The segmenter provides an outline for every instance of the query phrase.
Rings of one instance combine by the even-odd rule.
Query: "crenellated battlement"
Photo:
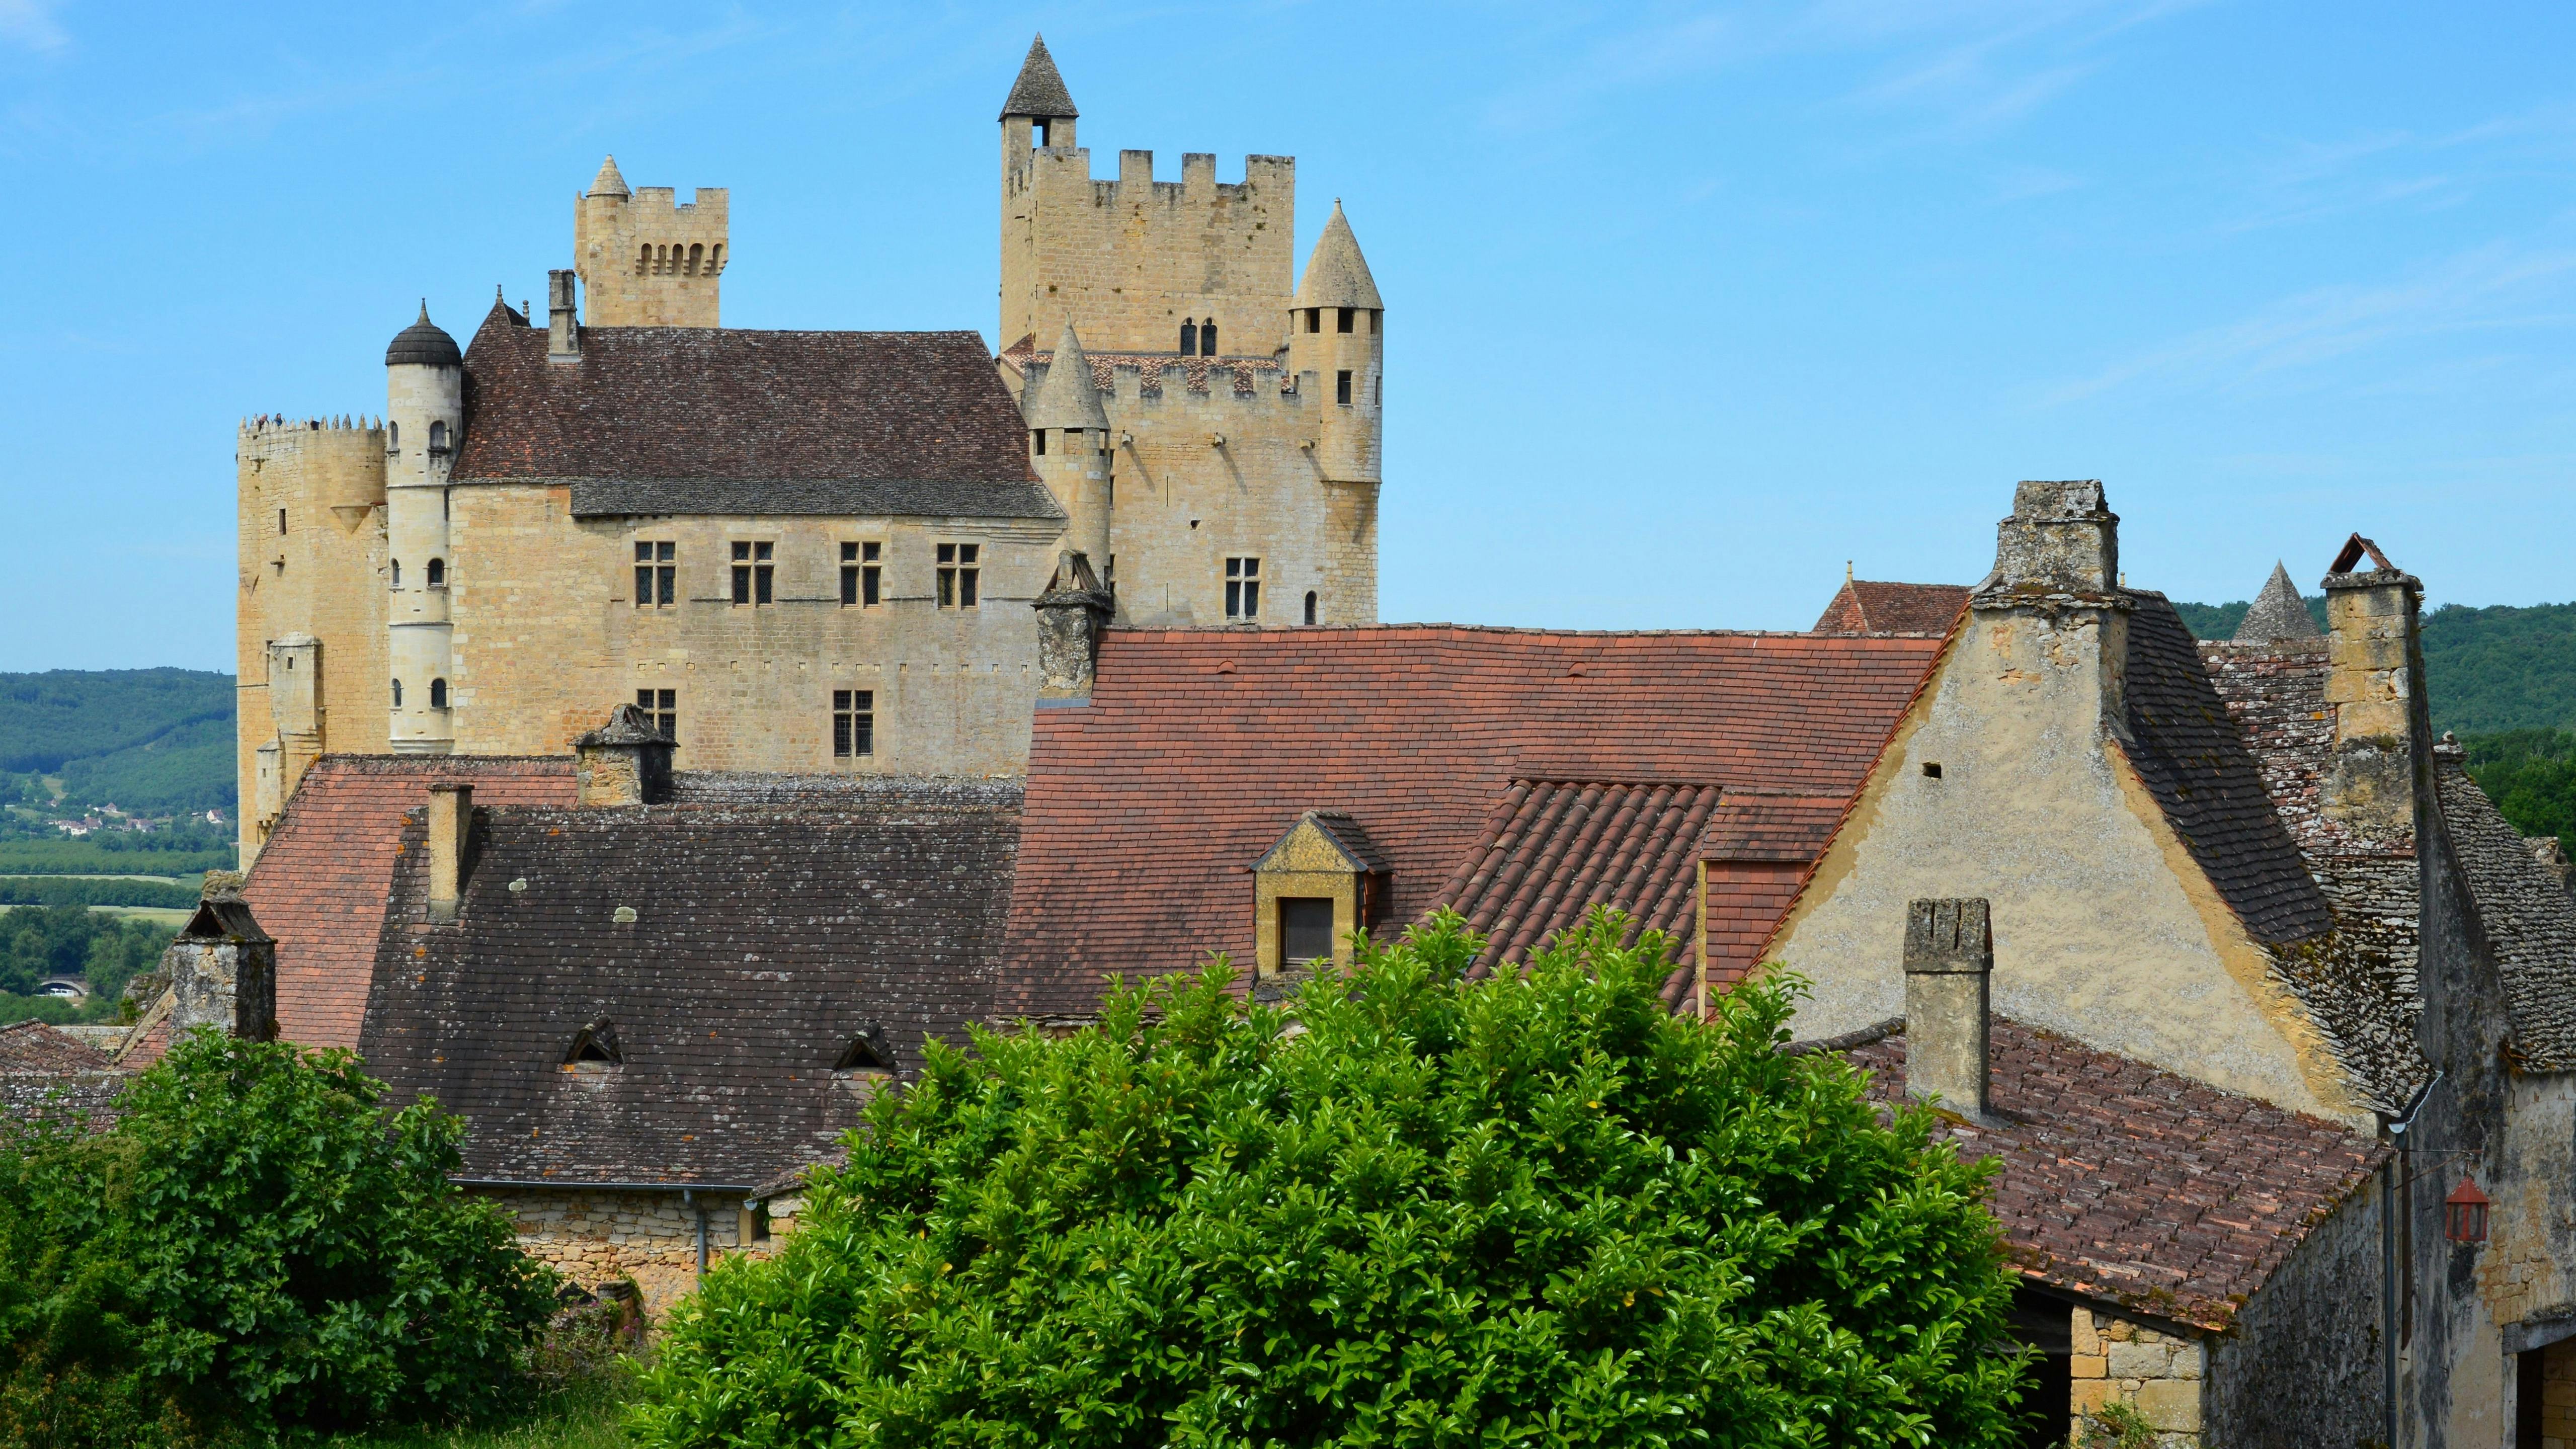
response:
[[[362,415],[329,415],[301,418],[289,418],[282,414],[263,414],[241,419],[238,430],[244,438],[282,439],[291,434],[314,433],[382,433],[382,418],[370,419]]]

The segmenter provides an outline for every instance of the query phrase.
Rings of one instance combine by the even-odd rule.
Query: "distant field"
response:
[[[46,875],[38,876],[0,876],[0,906],[14,905],[136,907],[176,910],[192,907],[200,896],[203,883],[151,878]]]
[[[228,848],[165,852],[142,849],[111,849],[85,837],[30,840],[0,840],[0,875],[28,876],[39,875],[95,876],[137,874],[179,878],[199,876],[209,869],[235,869],[236,852]]]

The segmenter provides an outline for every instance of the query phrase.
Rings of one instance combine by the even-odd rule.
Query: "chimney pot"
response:
[[[1916,899],[1910,903],[1902,955],[1906,982],[1907,1089],[1915,1098],[1937,1098],[1959,1114],[1980,1119],[1988,1112],[1989,1009],[1993,951],[1987,899]]]
[[[619,705],[600,728],[582,735],[575,743],[577,803],[584,808],[638,806],[669,800],[673,787],[672,754],[676,742],[656,729],[650,715],[635,705]]]
[[[1033,605],[1039,617],[1040,708],[1052,702],[1087,703],[1093,692],[1097,657],[1102,635],[1115,615],[1115,599],[1100,583],[1084,552],[1072,551],[1061,554],[1058,567],[1046,589]]]
[[[463,855],[471,820],[472,786],[460,783],[441,783],[430,786],[427,839],[429,876],[428,907],[432,923],[450,923],[457,919],[461,897]]]

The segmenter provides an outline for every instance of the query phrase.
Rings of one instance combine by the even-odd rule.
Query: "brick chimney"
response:
[[[255,920],[247,903],[235,892],[220,889],[207,895],[162,957],[161,972],[171,984],[171,1029],[174,1035],[208,1025],[239,1038],[264,1041],[275,1038],[275,943]]]
[[[1906,1069],[1908,1094],[1920,1098],[1938,1097],[1948,1108],[1968,1117],[1983,1117],[1988,1111],[1989,1010],[1993,952],[1987,899],[1917,899],[1910,902],[1903,951],[1906,992]]]
[[[672,753],[676,742],[655,728],[649,715],[635,705],[618,705],[601,728],[584,734],[575,742],[577,803],[584,808],[635,806],[665,802],[670,798],[673,786]]]
[[[2325,698],[2333,717],[2333,760],[2321,793],[2321,812],[2357,836],[2396,848],[2410,846],[2414,835],[2418,756],[2429,728],[2421,690],[2420,581],[2395,567],[2372,541],[2354,533],[2342,548],[2322,584],[2327,599],[2329,667]]]
[[[1102,635],[1114,616],[1115,598],[1100,584],[1084,552],[1068,552],[1060,556],[1058,568],[1034,606],[1039,618],[1039,708],[1088,703],[1093,691],[1097,653]]]
[[[428,914],[432,923],[449,923],[458,919],[465,851],[472,817],[472,786],[453,782],[431,785],[427,824]]]

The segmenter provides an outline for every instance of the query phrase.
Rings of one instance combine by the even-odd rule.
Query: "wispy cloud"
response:
[[[2191,389],[2243,387],[2264,378],[2291,374],[2357,353],[2432,337],[2566,328],[2576,324],[2576,245],[2497,242],[2468,249],[2398,280],[2376,285],[2315,288],[2284,298],[2240,320],[2195,332],[2106,367],[2093,375],[2045,388],[2035,398],[2042,405],[2073,403],[2131,386],[2158,383]]]
[[[0,43],[19,47],[41,54],[49,54],[66,48],[70,42],[69,34],[58,21],[48,0],[0,0]]]

